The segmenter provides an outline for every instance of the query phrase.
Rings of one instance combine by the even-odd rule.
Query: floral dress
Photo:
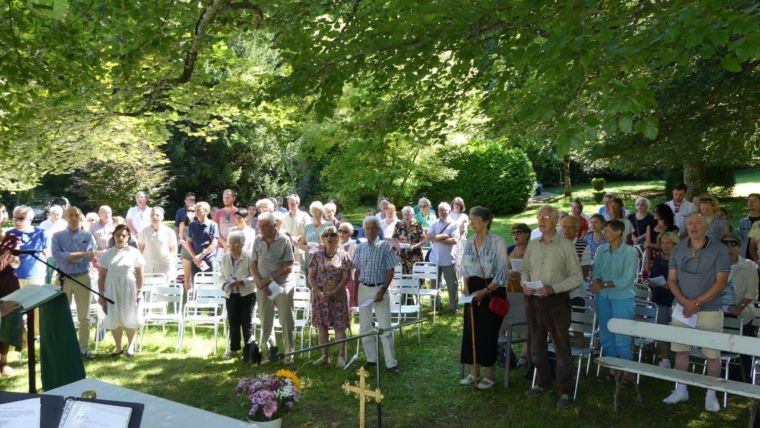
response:
[[[322,298],[315,289],[311,294],[312,312],[312,324],[316,327],[322,327],[338,329],[346,329],[349,325],[347,295],[345,290],[340,290],[333,296]],[[312,256],[309,269],[316,269],[316,285],[319,292],[329,292],[334,290],[342,280],[344,273],[349,273],[353,266],[347,252],[339,250],[331,257],[327,257],[323,249]]]
[[[402,220],[396,223],[392,238],[401,243],[406,243],[412,245],[419,243],[422,239],[423,231],[421,224],[416,220],[412,220],[408,229],[404,221]],[[414,263],[423,261],[422,249],[419,247],[413,250],[405,249],[397,250],[403,274],[411,274]]]

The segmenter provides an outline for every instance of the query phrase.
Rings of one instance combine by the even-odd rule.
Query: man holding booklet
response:
[[[709,226],[704,216],[698,213],[692,213],[687,216],[686,223],[688,238],[682,241],[673,249],[670,261],[668,280],[668,285],[675,298],[671,325],[709,331],[721,332],[723,327],[723,314],[721,306],[721,293],[726,288],[731,265],[727,248],[719,242],[713,242],[706,235]],[[719,377],[721,370],[719,350],[701,348],[707,360],[707,371],[709,375]],[[675,368],[686,371],[691,347],[673,342],[670,349],[676,353]],[[686,385],[676,383],[676,388],[663,402],[670,404],[687,401],[689,397]],[[715,413],[721,408],[713,390],[708,389],[705,398],[705,409]]]
[[[265,356],[262,364],[275,359],[277,355],[276,338],[272,334],[274,315],[274,308],[276,305],[283,334],[283,342],[286,354],[294,351],[293,340],[294,321],[292,311],[294,286],[291,274],[294,257],[292,245],[289,238],[285,234],[279,233],[275,226],[275,215],[269,211],[259,215],[258,219],[260,232],[255,238],[252,255],[252,270],[257,287],[256,300],[259,305],[263,336],[261,353]],[[294,358],[290,355],[284,362],[292,363]],[[269,361],[265,358],[269,350]]]

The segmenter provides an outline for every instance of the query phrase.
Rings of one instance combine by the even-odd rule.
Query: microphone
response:
[[[15,256],[22,255],[32,255],[41,252],[43,252],[43,250],[18,250],[12,249],[10,251],[12,255],[17,255]]]

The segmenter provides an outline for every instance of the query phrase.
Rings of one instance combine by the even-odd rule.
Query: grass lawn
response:
[[[386,398],[383,407],[384,426],[393,427],[485,427],[508,426],[530,427],[599,426],[634,427],[638,426],[709,427],[745,426],[750,401],[736,397],[729,397],[729,407],[715,414],[704,411],[704,391],[691,387],[692,400],[674,407],[660,402],[670,391],[672,384],[652,379],[642,379],[643,404],[636,402],[633,387],[625,387],[622,392],[620,413],[614,414],[612,407],[613,383],[598,380],[592,367],[592,375],[581,379],[578,401],[570,409],[560,410],[555,407],[556,393],[549,393],[536,399],[523,395],[530,386],[523,369],[512,371],[510,389],[504,389],[501,383],[503,372],[497,368],[497,386],[486,392],[458,385],[462,316],[441,315],[434,325],[430,320],[422,325],[422,344],[418,345],[414,327],[404,331],[403,340],[396,338],[396,352],[403,374],[395,376],[385,371],[381,374],[382,390]],[[132,359],[112,359],[106,355],[114,348],[110,334],[97,354],[97,359],[86,363],[87,376],[235,418],[243,418],[245,413],[234,397],[234,388],[239,378],[253,373],[274,372],[280,365],[255,366],[220,358],[224,346],[220,346],[216,356],[209,355],[214,342],[208,332],[200,330],[195,338],[187,334],[184,353],[174,354],[175,332],[170,328],[165,334],[155,328],[146,338],[145,350]],[[304,355],[290,369],[297,369],[305,384],[301,403],[285,418],[285,426],[324,427],[356,427],[358,420],[358,402],[352,397],[344,394],[340,387],[346,381],[356,381],[357,364],[345,371],[327,366],[314,367]],[[0,390],[26,391],[27,385],[23,370],[15,378],[0,378]],[[369,406],[367,426],[375,426],[375,406]],[[368,381],[373,388],[377,384],[373,370]],[[318,353],[312,353],[311,360],[317,359]]]

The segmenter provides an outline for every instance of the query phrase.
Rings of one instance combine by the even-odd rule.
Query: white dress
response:
[[[140,324],[138,307],[136,295],[136,283],[135,268],[144,266],[145,262],[141,253],[135,248],[129,246],[123,249],[113,247],[104,253],[100,260],[100,267],[107,270],[105,282],[105,296],[113,300],[115,304],[108,303],[108,309],[104,323],[105,328],[111,330],[118,327],[133,328],[138,328]]]

